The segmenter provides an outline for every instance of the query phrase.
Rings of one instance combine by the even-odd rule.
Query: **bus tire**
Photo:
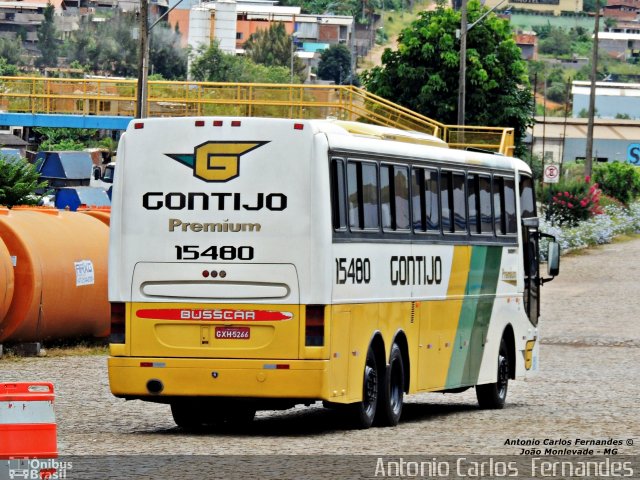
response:
[[[497,379],[496,383],[480,385],[476,385],[476,394],[478,402],[481,408],[486,409],[502,409],[505,404],[507,394],[509,377],[509,357],[507,343],[503,337],[500,344],[497,366]]]
[[[204,429],[206,423],[202,415],[202,409],[196,407],[193,402],[185,401],[171,402],[171,411],[174,421],[178,427],[186,431],[199,431]]]
[[[244,427],[248,427],[253,421],[257,410],[253,407],[248,405],[241,405],[230,409],[225,418],[226,424],[230,426],[243,428]]]
[[[398,424],[401,416],[403,406],[404,386],[404,365],[401,351],[397,344],[393,343],[389,359],[389,365],[386,371],[383,384],[381,386],[376,421],[383,426],[394,426]]]
[[[350,420],[355,428],[366,429],[370,427],[373,423],[378,405],[380,382],[380,375],[374,352],[371,347],[368,350],[364,369],[363,382],[363,400],[354,404],[349,409]]]

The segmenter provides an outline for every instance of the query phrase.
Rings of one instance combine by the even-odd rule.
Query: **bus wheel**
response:
[[[246,427],[250,425],[253,421],[256,413],[256,409],[248,405],[241,405],[230,409],[224,418],[226,422],[229,426],[242,427]]]
[[[402,356],[400,349],[397,344],[394,343],[391,350],[389,364],[381,390],[380,398],[378,406],[377,419],[378,423],[385,426],[394,426],[398,424],[401,416],[403,406],[404,384],[404,368]]]
[[[500,344],[497,366],[497,383],[480,385],[476,386],[476,394],[480,408],[491,409],[500,409],[504,407],[507,395],[509,376],[509,358],[507,345],[503,337]]]
[[[375,417],[378,403],[379,388],[380,384],[377,364],[373,350],[369,348],[366,359],[363,382],[363,397],[362,401],[352,405],[350,416],[356,428],[366,429],[371,426]]]
[[[184,401],[180,402],[175,402],[171,403],[171,412],[176,425],[182,429],[188,431],[195,431],[202,430],[205,426],[207,422],[205,420],[202,415],[202,408],[197,408],[193,402]]]

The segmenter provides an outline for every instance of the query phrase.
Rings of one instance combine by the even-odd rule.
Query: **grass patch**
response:
[[[624,243],[635,240],[640,238],[640,234],[636,233],[632,234],[626,234],[620,235],[614,238],[612,242],[613,243]]]
[[[61,340],[42,342],[42,348],[43,352],[41,356],[50,358],[74,356],[83,356],[108,355],[108,339],[99,339],[89,338],[87,339]],[[10,344],[3,344],[4,351],[0,361],[15,361],[27,358],[17,353],[14,345]]]

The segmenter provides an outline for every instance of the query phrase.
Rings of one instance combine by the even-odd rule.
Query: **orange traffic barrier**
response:
[[[0,383],[0,459],[28,459],[56,458],[58,454],[57,449],[56,423],[54,409],[54,391],[53,384],[44,382],[21,382],[17,383]]]
[[[77,211],[91,216],[103,222],[108,226],[110,225],[110,220],[111,206],[87,206],[81,205],[77,210]]]
[[[107,292],[108,227],[102,222],[88,215],[51,209],[14,207],[10,210],[0,208],[0,236],[4,241],[14,264],[14,291],[12,301],[4,318],[0,318],[0,341],[32,342],[55,338],[65,338],[83,336],[107,337],[110,327],[110,309]]]
[[[9,308],[13,296],[14,286],[14,272],[12,260],[8,250],[1,238],[0,240],[0,323],[5,316]]]

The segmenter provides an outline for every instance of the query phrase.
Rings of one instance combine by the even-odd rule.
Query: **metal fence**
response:
[[[513,154],[514,137],[513,128],[445,125],[359,88],[342,85],[270,84],[148,81],[148,115],[152,117],[185,116],[253,116],[287,118],[336,118],[342,120],[352,120],[432,134],[446,141],[453,148],[476,147],[509,155]],[[136,109],[136,81],[121,79],[65,79],[38,77],[0,77],[0,111],[11,113],[134,116]]]

